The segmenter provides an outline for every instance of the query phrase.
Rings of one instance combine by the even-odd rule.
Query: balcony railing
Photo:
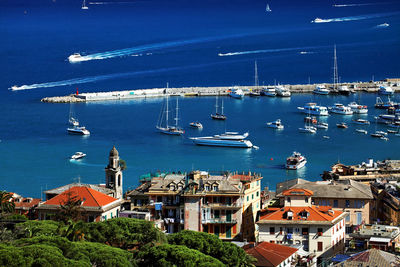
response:
[[[238,202],[230,203],[221,203],[217,202],[211,203],[204,203],[204,206],[211,208],[228,208],[226,209],[233,208],[241,208],[242,206],[242,202],[236,201]]]
[[[202,223],[205,224],[219,224],[230,223],[234,224],[238,221],[236,219],[232,219],[228,220],[225,218],[214,218],[210,219],[202,219]]]

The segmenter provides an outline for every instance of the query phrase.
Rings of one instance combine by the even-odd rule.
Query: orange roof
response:
[[[267,213],[268,211],[267,209],[264,214],[261,211],[260,221],[264,220],[285,221],[323,221],[327,222],[332,221],[338,217],[344,212],[340,211],[334,210],[329,210],[325,207],[312,206],[310,207],[285,207],[280,209],[276,211]],[[287,215],[288,210],[293,212],[292,219],[288,220]],[[309,213],[307,217],[301,217],[300,213],[305,213],[305,212]]]
[[[267,242],[263,242],[252,248],[245,249],[246,253],[249,254],[257,259],[256,266],[277,266],[289,257],[298,250],[298,249],[277,244]]]
[[[59,205],[64,203],[68,200],[69,194],[72,196],[78,196],[83,202],[80,206],[87,207],[101,207],[111,203],[117,200],[116,198],[112,197],[100,192],[88,187],[84,186],[75,186],[52,198],[44,203],[44,205]]]
[[[313,191],[305,189],[297,188],[294,188],[283,191],[282,194],[285,196],[311,196],[313,195]]]
[[[18,202],[14,200],[15,206],[16,209],[21,208],[30,208],[35,206],[39,204],[41,200],[42,199],[34,198],[22,198],[18,200],[20,202]]]

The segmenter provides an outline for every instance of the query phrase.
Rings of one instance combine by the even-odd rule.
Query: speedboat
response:
[[[284,129],[284,125],[282,124],[280,119],[277,120],[272,122],[270,122],[266,123],[268,127],[277,129],[279,130]]]
[[[338,128],[343,128],[344,129],[348,128],[347,124],[343,122],[339,123],[337,125]]]
[[[279,85],[275,87],[276,95],[280,97],[289,97],[291,96],[291,92],[286,88],[283,86]]]
[[[253,147],[253,144],[248,140],[243,140],[248,136],[248,132],[242,135],[235,132],[226,132],[226,133],[218,135],[202,137],[193,137],[188,139],[191,139],[196,145],[215,146],[230,147],[245,148],[249,148]]]
[[[390,138],[384,136],[379,138],[382,140],[387,141],[390,140],[388,139]]]
[[[394,94],[394,90],[391,87],[387,86],[380,86],[379,90],[378,91],[379,94],[384,95],[392,95]]]
[[[276,92],[274,87],[266,86],[268,87],[264,87],[261,92],[261,95],[269,96],[270,97],[274,97],[276,96]]]
[[[378,131],[376,132],[371,134],[371,137],[379,138],[384,137],[386,136],[380,132],[382,131]]]
[[[380,134],[384,136],[388,135],[387,134],[387,132],[381,131],[375,131],[376,134]]]
[[[364,105],[361,105],[355,102],[350,102],[352,103],[348,104],[348,108],[349,106],[353,112],[353,113],[358,114],[367,114],[368,112],[368,107]]]
[[[20,88],[16,85],[13,86],[9,89],[13,90],[17,90]]]
[[[313,91],[314,94],[324,95],[328,95],[330,92],[331,91],[324,86],[326,85],[317,85],[315,89]]]
[[[369,133],[365,130],[363,129],[356,129],[355,131],[360,133],[367,134]]]
[[[335,105],[329,108],[330,112],[333,113],[343,115],[352,115],[353,113],[352,109],[349,107],[345,106],[342,104],[336,103]]]
[[[317,17],[316,19],[315,17],[315,19],[310,22],[312,23],[322,23],[327,21],[323,19]]]
[[[68,58],[69,62],[72,63],[82,61],[82,57],[79,53],[75,53],[71,55]]]
[[[78,160],[76,159],[80,159],[86,156],[86,154],[82,152],[76,152],[75,154],[71,156],[71,159]]]
[[[361,125],[368,125],[371,123],[367,120],[361,119],[355,119],[357,120],[353,120],[353,123]]]
[[[306,158],[299,153],[297,152],[293,152],[293,153],[291,156],[287,158],[286,163],[286,169],[292,170],[296,170],[301,168],[304,167],[307,162]]]
[[[191,127],[200,129],[204,127],[203,126],[200,122],[191,122],[190,125]]]
[[[312,126],[309,126],[305,125],[304,128],[299,128],[299,131],[303,133],[308,133],[315,134],[317,130],[316,127]]]
[[[329,125],[328,123],[320,122],[319,122],[314,126],[318,129],[328,129]]]
[[[237,99],[242,99],[244,97],[244,93],[242,89],[239,89],[235,87],[233,89],[232,87],[229,93],[229,97],[230,96]]]
[[[303,107],[297,107],[298,110],[303,113],[311,115],[326,116],[328,116],[328,110],[326,107],[322,106],[317,106],[317,104],[315,103],[308,103]]]
[[[83,126],[72,126],[74,127],[67,128],[68,133],[72,134],[85,135],[90,135],[90,132]]]

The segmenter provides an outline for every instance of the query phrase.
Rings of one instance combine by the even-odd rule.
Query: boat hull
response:
[[[302,161],[295,165],[292,165],[286,164],[286,169],[291,170],[297,170],[304,167],[306,165],[307,161],[305,160],[303,161]]]
[[[211,118],[215,120],[226,120],[226,116],[225,115],[215,114],[211,114]]]
[[[67,131],[69,134],[80,135],[90,135],[90,132],[87,130],[80,130],[68,128]]]
[[[211,137],[205,137],[203,138],[190,138],[196,145],[211,146],[227,147],[246,148],[251,148],[253,145],[250,141],[246,140],[222,140],[214,139]]]
[[[157,127],[158,131],[161,133],[169,135],[181,135],[185,132],[181,129],[179,129],[167,128]]]

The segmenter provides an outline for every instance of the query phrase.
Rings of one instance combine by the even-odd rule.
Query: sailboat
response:
[[[223,113],[224,108],[223,103],[223,98],[222,100],[221,113],[218,112],[218,94],[216,97],[216,104],[215,106],[216,110],[215,114],[211,114],[211,118],[215,120],[226,120],[226,116]]]
[[[271,12],[272,11],[269,6],[269,4],[267,4],[266,7],[266,12]]]
[[[255,68],[254,85],[255,89],[251,90],[250,94],[248,94],[252,97],[258,97],[260,96],[260,92],[258,88],[259,86],[258,74],[257,61],[255,61]]]
[[[348,86],[344,85],[339,86],[338,66],[337,63],[336,44],[335,46],[334,44],[334,68],[333,87],[333,93],[344,95],[350,95],[351,91],[349,90]]]
[[[68,123],[72,126],[79,126],[79,122],[75,117],[73,110],[73,106],[72,105],[74,104],[70,104],[69,118]]]
[[[317,130],[317,128],[313,126],[310,125],[311,121],[309,120],[305,120],[305,124],[303,128],[298,128],[299,132],[304,133],[308,133],[315,134]],[[310,114],[309,112],[309,116],[310,118]]]
[[[90,135],[90,131],[85,128],[84,126],[80,126],[79,122],[75,117],[73,110],[72,105],[70,106],[69,125],[71,125],[67,128],[67,132],[70,134],[85,135]]]
[[[169,120],[169,101],[168,96],[167,94],[166,103],[166,109],[162,111],[158,125],[155,127],[162,133],[172,135],[182,135],[184,132],[184,130],[178,126],[178,119],[179,121],[178,114],[178,109],[179,111],[178,104],[178,99],[177,97],[176,108],[175,125],[176,126],[171,126],[168,124]],[[161,126],[163,125],[163,120],[165,114],[165,126]]]
[[[83,0],[82,6],[81,10],[82,9],[86,10],[89,9],[87,5],[86,4],[86,0]]]

